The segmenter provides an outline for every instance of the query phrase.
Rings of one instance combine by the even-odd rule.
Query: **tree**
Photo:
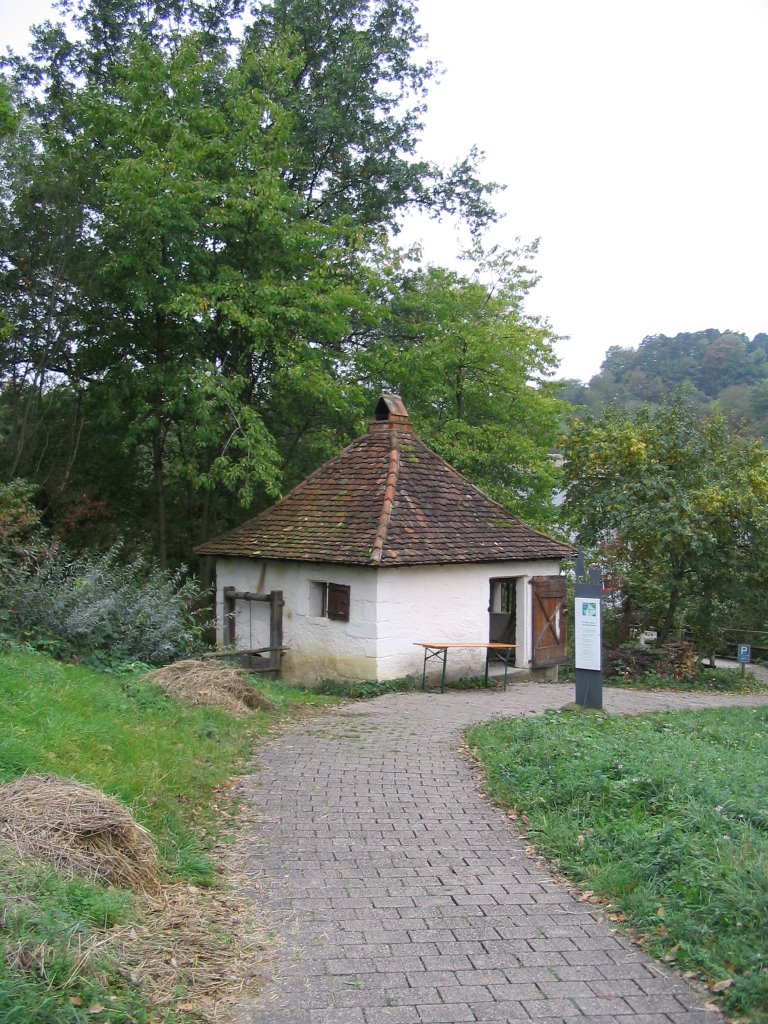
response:
[[[233,35],[233,19],[244,7],[238,0],[201,5],[190,0],[160,0],[140,5],[124,0],[63,0],[79,36],[62,24],[40,26],[29,54],[9,61],[21,124],[3,154],[2,289],[15,329],[6,353],[0,411],[11,439],[5,473],[23,472],[46,484],[55,517],[72,494],[84,505],[98,501],[135,517],[138,535],[154,531],[160,564],[183,557],[193,542],[232,517],[232,500],[259,507],[356,431],[365,396],[356,365],[359,343],[387,313],[389,248],[387,236],[408,207],[461,212],[476,231],[496,216],[488,199],[494,190],[477,179],[474,154],[447,172],[415,157],[423,96],[434,69],[416,58],[420,38],[411,0],[279,0],[255,4],[240,40]]]
[[[682,333],[672,337],[657,335],[645,337],[637,349],[612,347],[608,351],[599,373],[591,379],[588,386],[567,397],[595,413],[612,402],[629,409],[646,403],[659,404],[673,390],[685,385],[700,412],[713,410],[716,400],[732,428],[746,436],[768,438],[768,427],[763,416],[750,415],[751,394],[768,378],[768,346],[765,335],[756,335],[751,341],[743,334],[710,329],[692,333]]]
[[[17,117],[11,97],[11,92],[7,82],[0,78],[0,139],[10,136],[13,134],[17,126]]]
[[[699,418],[689,396],[681,392],[660,406],[629,412],[610,407],[598,418],[591,416],[573,423],[565,448],[566,512],[582,543],[599,548],[608,567],[622,582],[624,597],[657,627],[659,643],[663,643],[674,629],[689,626],[703,654],[713,650],[723,625],[730,624],[741,608],[761,606],[763,615],[767,614],[768,564],[763,556],[768,536],[768,454],[758,443],[729,434],[721,415]]]
[[[497,500],[531,521],[542,525],[553,521],[552,494],[558,480],[558,469],[550,456],[561,430],[564,405],[556,397],[558,388],[548,380],[556,367],[552,333],[545,321],[524,312],[524,298],[537,280],[530,266],[536,249],[534,244],[511,251],[495,250],[485,255],[477,246],[468,256],[476,269],[469,276],[437,267],[403,271],[389,307],[389,315],[380,335],[360,361],[372,386],[398,391],[405,401],[421,435],[438,453]]]

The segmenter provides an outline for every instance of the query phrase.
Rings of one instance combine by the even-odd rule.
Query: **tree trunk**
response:
[[[680,588],[679,583],[676,579],[673,583],[667,608],[663,624],[657,638],[656,644],[659,648],[666,643],[668,637],[674,626],[676,614],[680,598]]]
[[[162,569],[167,569],[167,535],[166,508],[164,484],[163,433],[161,420],[162,410],[162,396],[158,393],[155,400],[155,412],[156,422],[153,443],[153,467],[156,497],[156,532],[157,556],[159,564]]]
[[[203,499],[203,505],[201,519],[200,539],[203,542],[209,539],[212,501],[212,495],[211,491],[205,491]],[[214,559],[208,556],[203,556],[199,562],[198,575],[203,589],[207,590],[212,584]]]

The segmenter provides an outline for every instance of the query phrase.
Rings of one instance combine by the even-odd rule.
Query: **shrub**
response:
[[[680,681],[692,678],[696,670],[696,659],[693,647],[686,642],[666,644],[660,647],[647,647],[636,644],[626,644],[615,650],[606,650],[604,657],[604,674],[607,679],[619,678],[628,681],[648,674],[664,676]]]
[[[343,697],[353,699],[369,699],[391,693],[415,690],[418,685],[412,676],[398,679],[377,681],[373,680],[352,681],[348,680],[325,679],[312,689],[314,693],[325,695]]]
[[[102,668],[117,668],[136,661],[156,666],[197,653],[204,647],[195,612],[201,595],[194,581],[185,578],[181,572],[167,573],[138,559],[123,565],[119,543],[105,553],[72,557],[54,544],[39,562],[30,559],[16,569],[4,583],[5,629],[17,638],[60,657],[77,659]]]
[[[731,693],[760,692],[767,690],[766,684],[752,672],[743,673],[738,668],[721,668],[711,669],[702,667],[697,669],[692,676],[680,680],[672,676],[650,671],[631,676],[618,675],[607,680],[608,685],[647,690],[670,690]]]
[[[39,541],[42,535],[41,516],[32,499],[35,489],[34,485],[22,479],[17,479],[7,483],[0,483],[0,557],[3,561],[24,556],[31,542]]]

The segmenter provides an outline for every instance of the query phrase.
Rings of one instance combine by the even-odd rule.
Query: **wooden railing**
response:
[[[723,656],[736,658],[738,644],[750,644],[752,660],[768,660],[768,630],[753,630],[732,628],[724,631],[723,649]]]

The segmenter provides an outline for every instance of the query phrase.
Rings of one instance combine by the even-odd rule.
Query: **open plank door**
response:
[[[566,660],[566,643],[567,637],[566,624],[567,602],[566,579],[561,576],[540,576],[531,578],[533,601],[533,668],[541,668],[559,665]]]

